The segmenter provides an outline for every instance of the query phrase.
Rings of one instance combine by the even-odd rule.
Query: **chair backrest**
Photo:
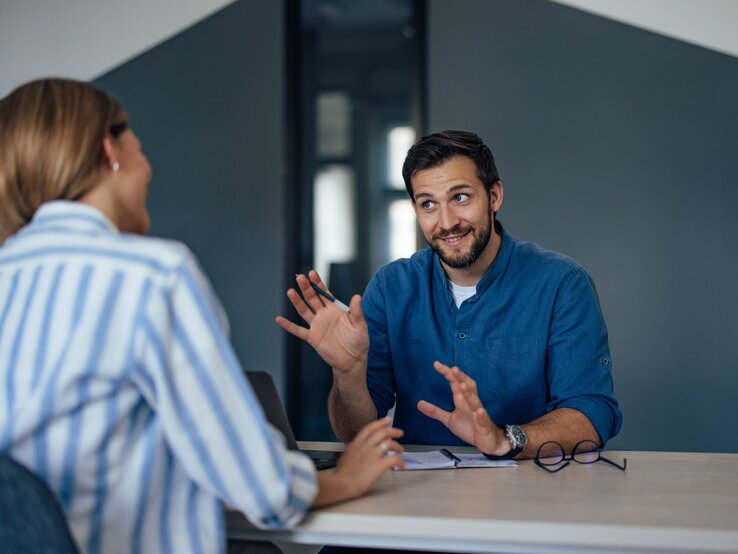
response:
[[[61,507],[54,495],[44,482],[29,470],[6,455],[0,455],[0,532],[0,554],[32,553],[45,554],[78,554],[78,550],[72,537]]]

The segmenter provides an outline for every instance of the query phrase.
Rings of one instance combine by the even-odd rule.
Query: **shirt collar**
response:
[[[476,294],[467,300],[473,302],[501,275],[502,275],[507,267],[513,247],[513,240],[511,236],[505,232],[501,223],[499,220],[495,220],[494,226],[497,233],[501,235],[502,239],[500,248],[493,262],[477,285]],[[447,291],[449,302],[453,302],[453,296],[448,285],[448,280],[439,258],[437,254],[433,253],[433,279],[436,285]]]
[[[115,226],[101,211],[89,205],[78,202],[63,200],[58,200],[45,203],[38,208],[26,229],[36,231],[51,229],[91,235],[101,235],[118,234],[119,230]]]
[[[495,219],[495,231],[501,235],[502,239],[501,245],[490,267],[477,285],[477,296],[481,295],[484,291],[504,273],[507,267],[513,247],[513,241],[510,235],[504,231],[501,222]]]

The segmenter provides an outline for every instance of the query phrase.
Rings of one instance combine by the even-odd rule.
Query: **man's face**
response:
[[[493,232],[493,214],[502,204],[502,183],[496,183],[488,195],[481,180],[477,177],[476,168],[472,160],[463,156],[456,156],[442,165],[417,172],[412,178],[412,184],[414,196],[414,207],[419,224],[426,240],[442,261],[449,268],[465,270],[482,264],[485,271],[494,258],[495,251],[490,247],[490,238]]]

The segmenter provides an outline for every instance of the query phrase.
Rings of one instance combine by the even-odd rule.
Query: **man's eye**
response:
[[[428,200],[425,201],[421,203],[421,207],[426,210],[431,209],[433,205],[433,202]]]
[[[469,195],[464,193],[460,193],[456,195],[455,196],[454,198],[456,202],[463,202],[469,199]]]

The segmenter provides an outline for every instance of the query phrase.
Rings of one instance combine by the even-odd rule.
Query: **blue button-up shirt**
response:
[[[557,408],[573,408],[587,415],[604,442],[618,433],[622,418],[613,390],[607,333],[594,284],[589,276],[575,260],[512,237],[497,222],[497,232],[503,235],[502,245],[492,265],[477,285],[476,293],[457,308],[444,271],[437,256],[429,247],[408,258],[392,262],[378,271],[369,284],[361,303],[369,327],[370,341],[367,384],[380,417],[396,403],[394,423],[405,430],[404,442],[419,444],[464,444],[443,425],[421,413],[415,406],[421,398],[450,411],[454,410],[449,384],[432,366],[435,360],[458,366],[476,381],[481,401],[497,425],[527,423]]]

